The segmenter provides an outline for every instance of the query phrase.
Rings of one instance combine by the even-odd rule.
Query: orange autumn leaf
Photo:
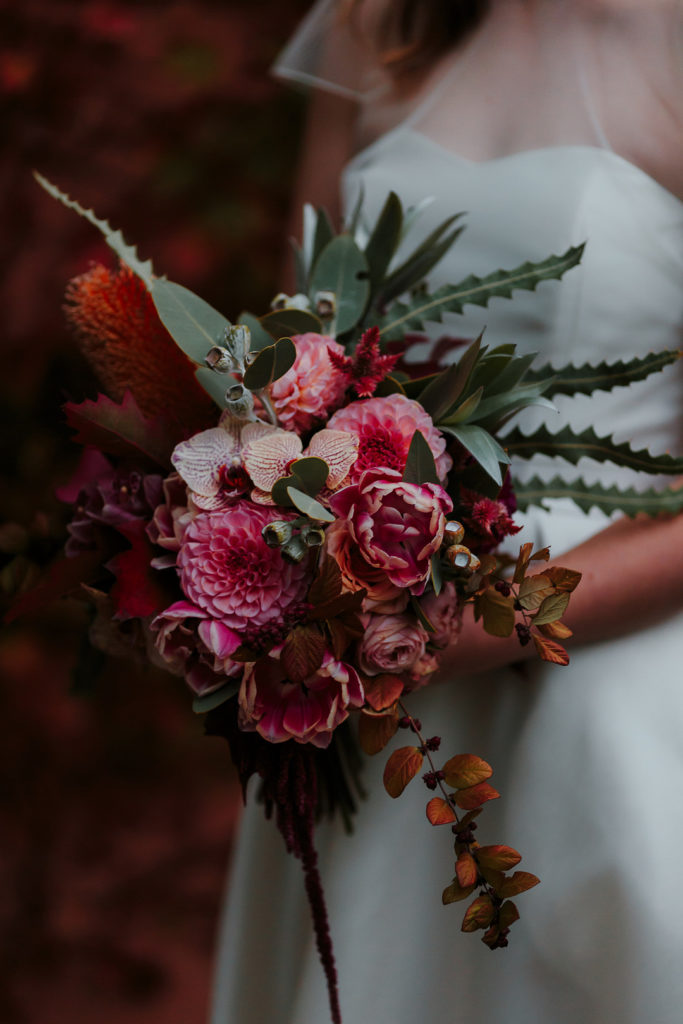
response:
[[[555,589],[548,576],[544,572],[536,575],[527,577],[523,580],[519,588],[518,599],[521,606],[526,610],[533,610],[539,607],[545,599],[555,593]]]
[[[417,747],[409,746],[394,751],[388,761],[384,771],[383,781],[387,793],[394,798],[400,796],[404,789],[420,770],[423,763],[423,755]]]
[[[499,912],[499,924],[500,928],[508,928],[519,919],[519,913],[515,903],[510,900],[508,900],[501,905]]]
[[[513,577],[513,583],[520,584],[524,579],[525,573],[530,559],[533,548],[533,543],[527,542],[521,546],[517,560]]]
[[[542,660],[565,666],[569,664],[569,655],[562,645],[553,640],[548,639],[535,633],[532,634],[536,649]]]
[[[478,876],[477,864],[470,852],[464,851],[458,855],[455,867],[457,880],[462,888],[465,888],[476,885]]]
[[[514,600],[512,596],[506,597],[491,586],[475,597],[475,619],[482,618],[485,631],[491,635],[501,637],[507,637],[511,635],[514,628],[515,619]]]
[[[463,888],[455,877],[449,886],[444,889],[442,895],[442,903],[446,905],[466,899],[474,890],[475,886],[473,885]]]
[[[430,823],[435,826],[445,824],[451,824],[457,822],[457,817],[452,807],[442,798],[435,797],[429,800],[426,809],[426,814]]]
[[[189,434],[214,425],[217,419],[217,408],[194,377],[194,366],[175,343],[159,319],[151,296],[139,278],[124,264],[115,272],[97,264],[87,272],[73,279],[66,288],[65,310],[68,321],[74,330],[80,347],[108,395],[119,403],[127,389],[131,390],[139,406],[147,417],[163,413],[183,423]]]
[[[466,811],[480,806],[487,801],[498,798],[500,795],[488,782],[482,782],[477,785],[458,790],[455,799],[458,806]]]
[[[538,630],[546,637],[550,639],[559,640],[570,638],[573,634],[572,630],[559,620],[555,620],[554,622],[541,624],[537,626]]]
[[[521,860],[521,856],[517,851],[510,847],[502,845],[492,845],[479,847],[476,852],[479,863],[484,867],[496,870],[505,871],[517,865]]]
[[[379,753],[394,736],[398,728],[398,716],[395,711],[384,715],[370,715],[365,713],[361,714],[359,725],[359,742],[362,750],[369,756]]]
[[[516,871],[510,878],[506,878],[501,886],[496,891],[498,896],[503,899],[520,894],[534,887],[540,883],[540,879],[536,876],[528,872],[520,871]]]
[[[558,566],[554,566],[544,571],[555,587],[557,591],[570,593],[576,588],[580,581],[582,576],[580,572]]]
[[[367,703],[376,711],[381,711],[391,706],[401,697],[404,687],[404,681],[401,676],[390,674],[382,674],[375,676],[363,676],[363,687]]]
[[[534,618],[534,625],[540,626],[546,624],[557,621],[564,613],[568,605],[570,598],[570,594],[566,592],[562,592],[552,594],[543,600]]]
[[[475,785],[488,779],[493,774],[493,770],[489,764],[474,754],[461,754],[450,758],[443,767],[446,782],[450,786],[461,789]]]
[[[462,932],[472,932],[483,928],[487,928],[491,923],[495,915],[496,909],[491,897],[487,895],[481,895],[474,900],[467,910],[464,917],[461,928]]]

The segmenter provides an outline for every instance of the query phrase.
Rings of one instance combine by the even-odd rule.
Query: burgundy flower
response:
[[[333,366],[344,374],[353,389],[359,397],[369,397],[374,394],[376,387],[393,368],[400,358],[400,353],[391,355],[380,353],[380,335],[378,327],[370,327],[362,336],[352,357],[347,356],[337,349],[329,348],[329,358]]]
[[[162,500],[162,477],[157,474],[144,474],[134,471],[118,472],[102,457],[100,463],[100,476],[95,482],[86,484],[79,493],[72,521],[68,526],[69,537],[65,550],[68,557],[97,546],[97,526],[103,526],[120,530],[136,520],[150,519],[154,508]]]
[[[172,605],[155,618],[151,624],[152,631],[156,632],[155,647],[164,666],[174,674],[184,676],[191,689],[199,695],[213,691],[224,685],[227,677],[238,677],[245,667],[242,663],[233,661],[230,657],[240,645],[240,637],[222,622],[210,620],[207,614],[188,602],[180,601]]]

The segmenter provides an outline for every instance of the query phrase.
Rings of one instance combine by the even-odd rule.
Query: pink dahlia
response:
[[[330,412],[341,405],[347,386],[346,376],[332,365],[328,349],[343,357],[345,348],[330,338],[313,333],[293,336],[297,351],[296,359],[291,369],[271,385],[270,395],[280,423],[286,429],[301,434],[310,430],[319,422],[327,420]]]
[[[236,677],[242,673],[245,665],[230,658],[241,644],[240,637],[222,622],[209,619],[207,613],[185,601],[179,601],[167,608],[152,621],[151,628],[155,633],[155,648],[166,668],[177,675],[183,675],[191,689],[199,695],[213,691],[224,685],[227,677]]]
[[[358,456],[350,471],[349,478],[350,482],[356,483],[365,470],[383,468],[403,472],[414,433],[418,430],[422,433],[434,456],[439,479],[444,482],[453,463],[446,451],[446,442],[441,432],[436,429],[430,417],[419,403],[401,394],[392,395],[353,402],[333,414],[328,424],[329,429],[343,430],[356,435],[359,440]]]
[[[452,509],[451,499],[439,484],[416,485],[403,481],[399,472],[392,470],[372,470],[365,472],[358,483],[346,487],[330,497],[329,504],[333,512],[342,519],[356,544],[360,555],[371,566],[384,571],[391,582],[400,588],[409,588],[414,595],[423,593],[430,571],[431,558],[441,547],[447,515]]]
[[[263,539],[261,530],[274,519],[272,511],[243,500],[228,509],[199,513],[186,528],[177,561],[182,589],[189,600],[213,619],[219,620],[232,630],[252,632],[264,626],[279,626],[304,600],[312,578],[307,562],[293,564],[284,560],[279,548],[270,548]],[[279,519],[295,517],[280,514]]]
[[[424,656],[428,635],[421,625],[412,617],[405,615],[370,615],[365,630],[364,635],[359,647],[359,664],[362,670],[369,675],[384,673],[400,673],[412,670],[417,661]]]
[[[300,743],[310,743],[321,748],[329,746],[334,729],[348,717],[350,707],[361,707],[364,701],[364,692],[359,676],[352,666],[336,660],[330,652],[326,652],[320,668],[302,683],[293,683],[287,679],[279,657],[281,648],[273,648],[269,656],[247,666],[239,694],[239,727],[246,731],[256,731],[266,740],[277,743],[292,739]]]

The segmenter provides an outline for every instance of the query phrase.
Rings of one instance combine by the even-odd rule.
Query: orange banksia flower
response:
[[[69,283],[65,297],[65,309],[68,321],[74,329],[79,345],[108,395],[116,401],[121,401],[126,390],[131,390],[141,410],[148,416],[163,413],[183,423],[189,434],[215,423],[216,407],[194,378],[193,365],[178,347],[159,319],[152,298],[139,278],[125,265],[114,271],[98,264]]]

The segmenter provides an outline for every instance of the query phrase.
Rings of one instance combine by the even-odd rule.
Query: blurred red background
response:
[[[119,0],[6,0],[0,3],[0,93],[3,145],[0,160],[2,345],[0,481],[0,595],[5,606],[59,550],[67,515],[53,491],[68,478],[78,453],[61,419],[63,401],[95,396],[95,382],[65,328],[60,306],[66,281],[96,260],[112,263],[95,230],[44,194],[30,176],[33,167],[123,231],[159,271],[191,288],[231,317],[246,307],[260,312],[278,287],[278,274],[285,257],[288,206],[303,100],[269,78],[268,66],[309,3]],[[214,936],[239,799],[227,752],[218,740],[205,739],[182,683],[168,675],[90,654],[83,645],[84,615],[78,602],[62,601],[48,611],[18,620],[0,634],[0,703],[4,735],[0,746],[1,1024],[201,1024],[206,1017]]]

